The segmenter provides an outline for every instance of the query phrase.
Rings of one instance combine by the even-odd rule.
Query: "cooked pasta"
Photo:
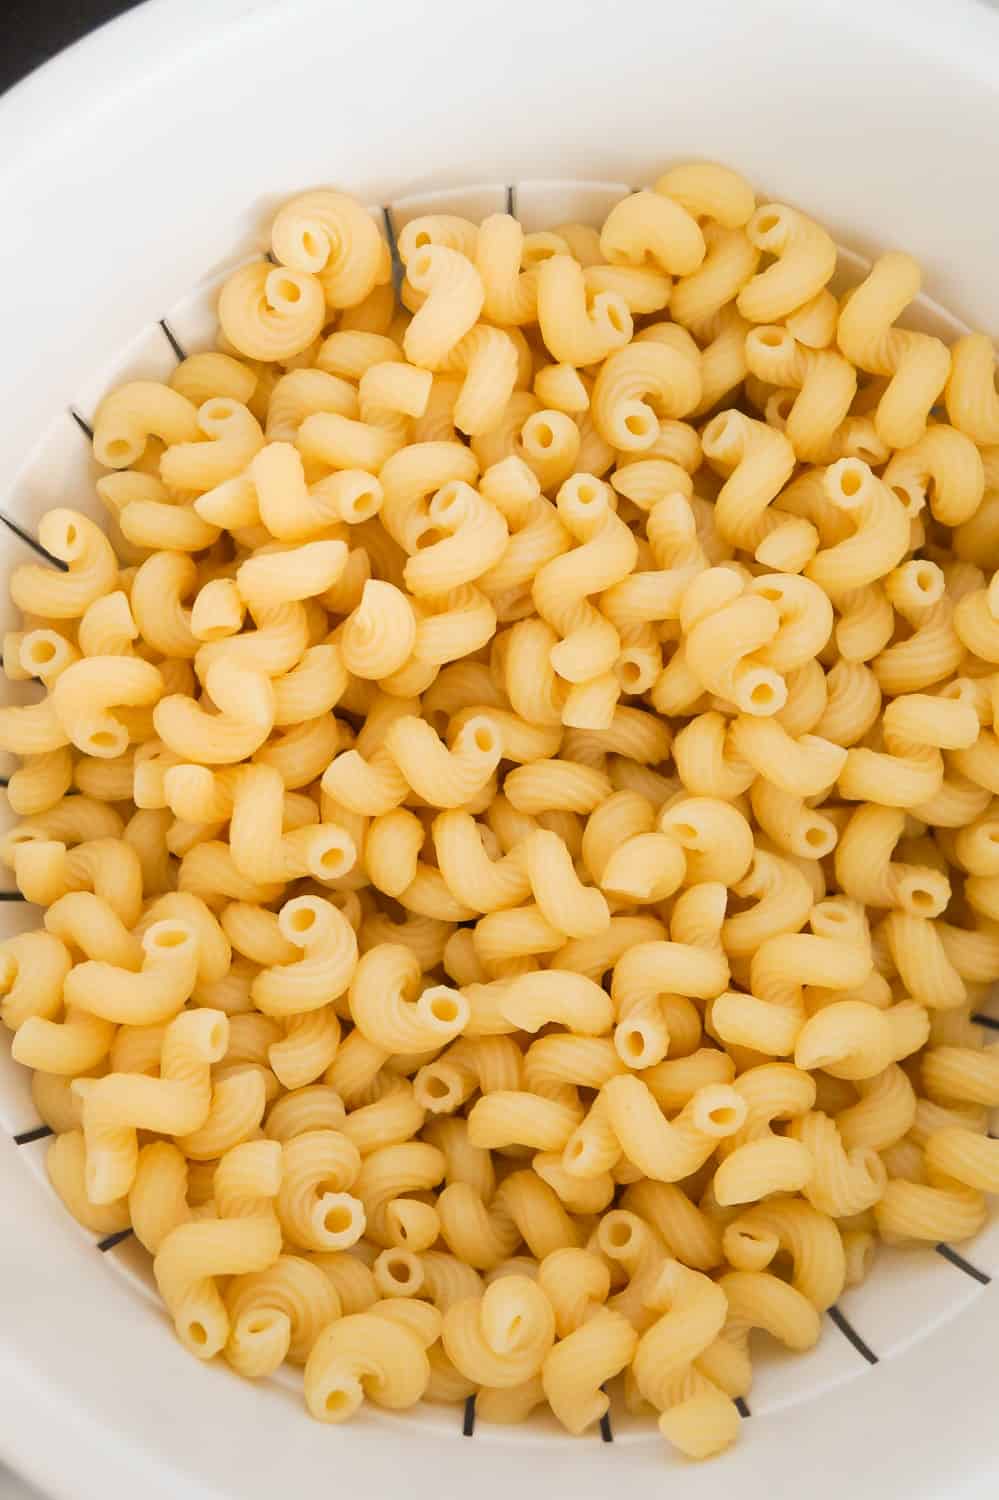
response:
[[[964,1241],[979,1231],[998,1188],[999,1053],[978,1014],[999,969],[999,410],[990,340],[974,333],[947,344],[900,322],[920,288],[916,262],[891,252],[846,291],[828,232],[794,206],[763,201],[727,167],[681,164],[612,206],[604,222],[526,233],[514,215],[419,214],[389,247],[378,218],[343,192],[305,191],[274,215],[270,255],[237,268],[219,294],[220,347],[182,359],[170,380],[135,378],[103,397],[92,421],[108,534],[80,511],[53,509],[37,526],[42,556],[11,571],[10,594],[22,617],[2,639],[2,665],[22,696],[0,711],[10,821],[0,858],[41,921],[0,943],[0,1017],[53,1139],[47,1174],[63,1205],[94,1235],[134,1231],[182,1344],[255,1380],[300,1365],[309,1413],[339,1423],[361,1407],[473,1401],[480,1422],[523,1422],[542,1404],[577,1435],[610,1413],[614,1387],[687,1458],[709,1458],[736,1439],[755,1329],[801,1352],[818,1340],[822,1314],[868,1275],[879,1243]]]

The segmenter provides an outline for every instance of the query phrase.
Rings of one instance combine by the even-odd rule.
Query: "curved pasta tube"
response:
[[[831,989],[850,989],[864,982],[873,968],[870,946],[858,941],[816,935],[814,927],[831,903],[813,908],[813,933],[785,932],[768,937],[753,954],[749,971],[750,994],[741,994],[731,991],[719,996],[711,1008],[710,1026],[726,1044],[746,1046],[770,1056],[785,1056],[792,1053],[805,1020],[802,986],[809,984]],[[832,922],[824,924],[827,929],[836,930]]]
[[[241,267],[228,278],[220,294],[218,312],[220,325],[230,345],[240,353],[259,360],[272,361],[290,357],[308,348],[321,332],[326,314],[325,300],[322,286],[318,279],[309,273],[271,265],[264,259]]]
[[[589,302],[583,268],[568,255],[556,254],[542,262],[537,271],[537,316],[544,344],[557,362],[578,367],[597,363],[631,340],[633,329],[631,314],[623,297],[612,291],[598,291]]]
[[[608,727],[620,690],[613,678],[605,710],[596,714],[584,712],[584,688],[610,673],[620,649],[620,639],[615,628],[587,598],[610,587],[631,572],[638,554],[633,536],[611,509],[609,489],[592,476],[576,475],[562,486],[558,499],[558,514],[578,543],[572,551],[545,564],[535,576],[532,594],[537,611],[562,637],[551,651],[551,664],[560,677],[572,684],[562,714],[563,722],[594,728]]]
[[[357,966],[357,939],[349,922],[332,903],[319,897],[301,896],[285,903],[277,919],[281,935],[304,955],[298,960],[265,968],[252,980],[251,993],[255,1005],[267,1015],[281,1018],[318,1010],[345,992]]]
[[[62,1003],[64,981],[72,966],[72,957],[64,942],[50,931],[37,931],[14,935],[0,944],[0,1020],[15,1033],[31,1017],[49,1021],[58,1014]]]
[[[705,256],[704,237],[692,213],[658,186],[655,192],[641,191],[624,198],[610,210],[601,231],[600,249],[610,263],[640,266],[651,260],[668,275],[688,275],[697,270]]]
[[[321,823],[283,833],[285,790],[281,775],[270,766],[242,766],[235,783],[229,835],[233,860],[239,869],[255,883],[285,882],[307,875],[319,881],[331,881],[350,872],[356,862],[357,850],[347,830],[333,823]]]
[[[744,714],[769,715],[779,712],[786,702],[788,689],[778,670],[769,663],[781,628],[780,614],[772,601],[761,592],[747,590],[741,578],[724,567],[703,571],[688,587],[681,606],[681,625],[685,632],[684,649],[686,662],[702,687],[735,704]]]
[[[728,1225],[723,1235],[726,1257],[736,1270],[763,1271],[781,1249],[793,1258],[792,1286],[821,1312],[836,1302],[846,1283],[846,1261],[842,1238],[834,1222],[805,1201],[793,1198],[778,1198],[753,1206]]]
[[[599,1036],[608,1033],[613,1021],[614,1012],[611,1000],[600,986],[583,975],[553,970],[538,970],[502,983],[498,1003],[501,1012],[514,1027],[534,1034],[547,1023],[561,1024],[576,1035]]]
[[[949,902],[952,888],[946,875],[936,869],[893,860],[892,855],[904,833],[905,815],[901,809],[872,804],[856,808],[840,833],[835,858],[837,880],[846,895],[868,907],[897,908],[916,916],[939,916]]]
[[[760,563],[787,571],[798,572],[815,553],[817,538],[811,523],[783,512],[773,504],[794,469],[795,453],[790,441],[781,433],[732,409],[712,418],[702,434],[702,446],[707,459],[725,479],[715,505],[716,524],[723,539],[753,554]]]
[[[389,1211],[393,1203],[407,1193],[422,1192],[437,1185],[445,1173],[445,1159],[441,1151],[427,1143],[415,1140],[376,1148],[364,1157],[360,1172],[354,1184],[354,1192],[363,1204],[367,1221],[367,1236],[377,1244],[391,1246],[393,1241],[389,1223]]]
[[[422,550],[406,562],[404,573],[406,588],[419,597],[443,594],[478,579],[497,563],[505,552],[509,538],[507,524],[501,513],[477,491],[462,480],[448,482],[437,491],[430,502],[427,513],[432,529],[421,538]],[[443,538],[428,546],[427,542],[434,531],[444,533]]]
[[[339,643],[346,668],[355,676],[367,679],[385,678],[398,670],[411,656],[416,639],[417,620],[411,603],[405,594],[391,583],[370,579],[364,585],[360,602],[344,623]]]
[[[724,1327],[730,1309],[722,1283],[714,1283],[703,1273],[692,1270],[675,1260],[669,1259],[664,1262],[648,1295],[650,1306],[662,1313],[641,1336],[636,1349],[632,1368],[638,1391],[659,1411],[669,1406],[673,1380],[707,1349]]]
[[[109,540],[95,523],[81,513],[68,509],[54,509],[43,515],[38,527],[38,541],[47,553],[66,565],[65,572],[35,562],[22,564],[11,571],[9,587],[12,600],[25,614],[33,614],[49,620],[79,620],[95,601],[112,592],[118,586],[118,563]]]
[[[275,257],[282,265],[318,278],[329,308],[356,308],[376,287],[389,279],[384,241],[371,216],[351,196],[326,189],[318,189],[299,195],[282,206],[272,223],[271,242]]]
[[[360,1172],[361,1158],[358,1149],[345,1135],[335,1130],[319,1129],[298,1133],[284,1143],[282,1178],[276,1206],[285,1238],[299,1248],[312,1251],[334,1251],[348,1248],[364,1235],[365,1215],[360,1201],[348,1193]]]
[[[209,667],[206,676],[206,691],[220,713],[211,715],[191,698],[183,695],[162,697],[154,710],[154,724],[158,735],[168,747],[184,760],[215,765],[231,764],[247,758],[260,748],[273,728],[276,713],[275,694],[270,680],[259,672],[249,670],[221,658]]]
[[[467,720],[457,734],[451,747],[447,748],[429,723],[412,715],[404,715],[393,721],[385,735],[385,749],[409,787],[433,807],[461,807],[488,783],[502,755],[502,739],[498,730],[486,714]]]
[[[83,1128],[87,1151],[86,1179],[88,1195],[93,1203],[110,1203],[126,1195],[134,1180],[138,1155],[136,1131],[141,1128],[179,1136],[197,1129],[207,1116],[211,1094],[210,1066],[223,1056],[228,1040],[229,1021],[222,1012],[200,1010],[177,1017],[165,1031],[159,1079],[124,1073],[112,1073],[101,1079],[78,1079],[73,1088],[83,1100]]]
[[[916,514],[927,504],[935,519],[948,526],[956,527],[972,519],[980,506],[985,492],[985,472],[981,456],[973,441],[957,428],[934,423],[915,444],[895,452],[883,471],[883,482],[906,499],[910,514]]]
[[[203,404],[198,411],[198,440],[169,445],[159,461],[163,482],[174,492],[202,492],[241,474],[256,452],[263,446],[264,440],[260,426],[253,414],[242,404],[227,398],[216,397]]]
[[[303,1366],[322,1329],[341,1315],[341,1304],[335,1288],[319,1267],[300,1257],[282,1254],[268,1269],[234,1278],[225,1292],[225,1303],[231,1326],[224,1353],[229,1364],[246,1378],[261,1378],[273,1372],[285,1360]]]
[[[441,1314],[428,1304],[402,1298],[375,1304],[369,1312],[348,1315],[329,1324],[319,1336],[305,1365],[305,1399],[310,1412],[317,1420],[333,1423],[348,1419],[366,1399],[389,1409],[402,1409],[416,1404],[425,1393],[432,1374],[426,1350],[436,1341],[441,1325]]]
[[[645,1175],[659,1181],[679,1181],[702,1165],[715,1148],[717,1141],[737,1131],[745,1119],[745,1103],[726,1085],[709,1085],[699,1090],[674,1120],[667,1121],[648,1086],[632,1074],[610,1078],[590,1111],[598,1110],[612,1139],[612,1161],[622,1152]],[[586,1176],[605,1155],[600,1150],[592,1151],[588,1140],[587,1120],[567,1144],[563,1163],[569,1171]]]
[[[633,1358],[638,1342],[638,1335],[626,1318],[608,1309],[599,1309],[590,1320],[559,1341],[546,1357],[541,1371],[545,1394],[556,1416],[569,1431],[579,1434],[605,1415],[610,1403],[602,1388],[604,1382],[621,1372]]]
[[[98,655],[73,664],[62,673],[53,687],[50,700],[53,711],[73,744],[85,754],[105,759],[113,758],[127,751],[129,740],[128,728],[110,711],[119,706],[146,706],[158,703],[164,692],[163,676],[156,667],[140,659]]]
[[[422,972],[419,962],[410,950],[400,945],[385,943],[369,949],[358,962],[350,984],[350,1007],[356,1026],[373,1043],[387,1052],[418,1053],[444,1046],[464,1030],[469,1014],[468,1002],[460,991],[439,985],[430,987],[417,994]]]
[[[445,1312],[441,1336],[445,1350],[457,1369],[478,1384],[506,1389],[520,1384],[540,1372],[555,1339],[555,1317],[550,1303],[542,1290],[527,1277],[511,1274],[485,1288],[482,1298],[468,1298],[455,1303]]]
[[[134,381],[123,385],[103,399],[94,415],[94,453],[99,463],[114,469],[129,468],[142,458],[149,437],[156,437],[166,445],[196,440],[200,435],[195,404],[176,390],[154,381]]]
[[[919,291],[921,279],[918,265],[910,256],[894,251],[878,258],[864,282],[854,290],[840,312],[837,333],[838,344],[851,363],[873,374],[890,377],[874,416],[877,433],[890,448],[903,449],[919,441],[925,432],[928,414],[944,387],[951,370],[951,351],[937,338],[892,326]]]
[[[747,237],[757,249],[776,258],[767,268],[753,277],[740,292],[736,300],[739,314],[754,323],[774,323],[801,307],[823,289],[835,270],[836,248],[828,233],[812,220],[785,204],[769,203],[758,207],[746,227]]]
[[[140,973],[99,960],[87,960],[71,969],[64,985],[65,1005],[79,1008],[108,1021],[134,1025],[146,1025],[168,1020],[176,1016],[192,993],[198,972],[198,941],[194,928],[183,920],[163,919],[147,928],[142,937],[142,967]]]
[[[702,396],[698,352],[692,341],[667,326],[654,326],[624,349],[611,353],[601,366],[592,390],[591,407],[597,430],[611,446],[624,451],[640,451],[651,446],[658,436],[660,418],[681,418],[696,408]]]
[[[725,989],[730,969],[719,939],[725,908],[725,891],[720,885],[708,884],[694,887],[677,899],[672,926],[673,941],[638,943],[622,954],[614,967],[611,990],[618,1022],[614,1035],[615,1046],[622,1060],[632,1068],[647,1068],[659,1062],[678,1039],[673,1033],[682,1030],[683,1006],[678,1004],[680,997],[711,1000]],[[701,1037],[698,1024],[693,1039],[694,1046]]]
[[[153,1268],[159,1290],[173,1318],[178,1336],[188,1351],[207,1360],[225,1347],[231,1324],[214,1279],[219,1276],[239,1276],[268,1269],[281,1254],[281,1232],[272,1204],[280,1185],[281,1149],[277,1142],[253,1141],[237,1146],[223,1157],[214,1176],[214,1194],[218,1217],[178,1225],[164,1239],[155,1256]]]
[[[406,357],[411,363],[431,370],[440,368],[458,343],[474,326],[482,309],[485,295],[482,279],[473,263],[459,252],[439,244],[419,247],[408,263],[405,271],[409,285],[426,298],[407,327],[403,342]]]
[[[842,456],[843,432],[857,389],[857,376],[853,365],[835,350],[810,348],[798,342],[787,327],[771,325],[752,328],[746,336],[746,360],[751,373],[772,384],[797,392],[783,430],[799,458],[810,463],[828,463]]]

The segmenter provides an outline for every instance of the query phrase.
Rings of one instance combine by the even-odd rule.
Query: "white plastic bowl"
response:
[[[441,0],[338,4],[325,0],[154,0],[60,57],[0,102],[4,391],[0,406],[0,495],[5,514],[29,532],[54,503],[94,509],[85,422],[108,386],[134,373],[167,373],[176,356],[160,320],[188,351],[212,337],[212,288],[232,261],[262,249],[269,210],[292,191],[329,181],[355,191],[399,225],[432,202],[476,217],[506,204],[508,187],[530,227],[571,217],[598,220],[612,201],[672,160],[701,156],[729,161],[762,188],[816,213],[853,252],[905,246],[923,259],[930,297],[986,329],[999,322],[998,209],[989,168],[999,133],[999,18],[969,0],[685,0]],[[894,1496],[983,1500],[999,1487],[999,1287],[999,1222],[962,1251],[966,1268],[928,1250],[883,1254],[871,1282],[841,1299],[846,1332],[831,1321],[816,1352],[762,1362],[741,1444],[709,1467],[679,1466],[650,1427],[613,1413],[614,1443],[568,1438],[552,1425],[461,1435],[462,1411],[439,1407],[398,1419],[369,1410],[349,1429],[312,1424],[290,1384],[252,1385],[190,1359],[171,1336],[129,1240],[103,1252],[66,1215],[43,1180],[44,1139],[22,1141],[38,1124],[25,1079],[0,1049],[0,1453],[56,1497],[127,1500],[256,1500],[299,1491],[380,1496],[402,1487],[413,1500],[472,1489],[482,1500],[669,1486],[699,1500],[737,1491],[748,1500],[799,1484],[816,1500]],[[35,925],[30,908],[0,905],[0,932]],[[3,531],[0,549],[9,566],[25,556],[25,543]]]

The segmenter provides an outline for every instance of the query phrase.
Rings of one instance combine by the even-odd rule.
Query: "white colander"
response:
[[[999,325],[998,208],[990,162],[999,134],[999,17],[965,0],[369,0],[153,0],[55,61],[0,102],[0,502],[4,564],[24,560],[42,511],[58,503],[96,512],[87,426],[101,394],[123,378],[168,375],[180,352],[203,348],[214,335],[213,290],[232,263],[263,252],[268,215],[282,198],[309,185],[332,182],[361,194],[391,235],[416,213],[443,208],[475,218],[512,204],[529,229],[574,218],[598,222],[615,200],[677,159],[727,160],[762,189],[816,214],[855,255],[906,247],[922,259],[930,298],[980,327]],[[996,1496],[999,1482],[999,1221],[968,1246],[882,1253],[872,1279],[831,1310],[822,1342],[809,1356],[761,1353],[740,1444],[715,1463],[695,1467],[669,1457],[654,1428],[614,1409],[602,1432],[574,1440],[545,1420],[521,1430],[474,1428],[474,1411],[432,1407],[398,1418],[367,1408],[350,1428],[310,1422],[292,1381],[253,1385],[189,1359],[172,1336],[133,1240],[97,1241],[69,1219],[44,1181],[45,1138],[23,1076],[0,1042],[0,1454],[54,1495],[73,1500],[265,1500],[292,1495],[523,1496],[668,1493],[701,1500],[807,1489],[811,1500]],[[0,934],[36,926],[38,913],[9,897],[0,906]]]

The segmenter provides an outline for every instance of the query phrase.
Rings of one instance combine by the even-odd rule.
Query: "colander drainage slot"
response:
[[[103,1253],[108,1251],[131,1236],[132,1230],[127,1228],[123,1230],[109,1235],[98,1242],[97,1247],[99,1251]]]
[[[15,1145],[23,1146],[45,1138],[54,1134],[50,1126],[44,1124],[37,1127],[15,1134],[13,1138]]]
[[[966,1259],[949,1245],[945,1243],[940,1243],[935,1248],[938,1254],[944,1259],[961,1271],[982,1285],[989,1285],[992,1279],[989,1274],[981,1270]]]
[[[186,360],[186,352],[165,318],[159,320],[159,325],[179,362]]]
[[[465,1401],[463,1410],[462,1435],[469,1438],[474,1435],[475,1423],[475,1396],[471,1395]]]
[[[74,408],[70,407],[69,410],[70,415],[87,437],[92,441],[93,437],[93,430],[90,425]]]
[[[878,1357],[837,1306],[833,1305],[828,1310],[829,1318],[853,1347],[869,1364],[873,1365],[879,1362]]]

